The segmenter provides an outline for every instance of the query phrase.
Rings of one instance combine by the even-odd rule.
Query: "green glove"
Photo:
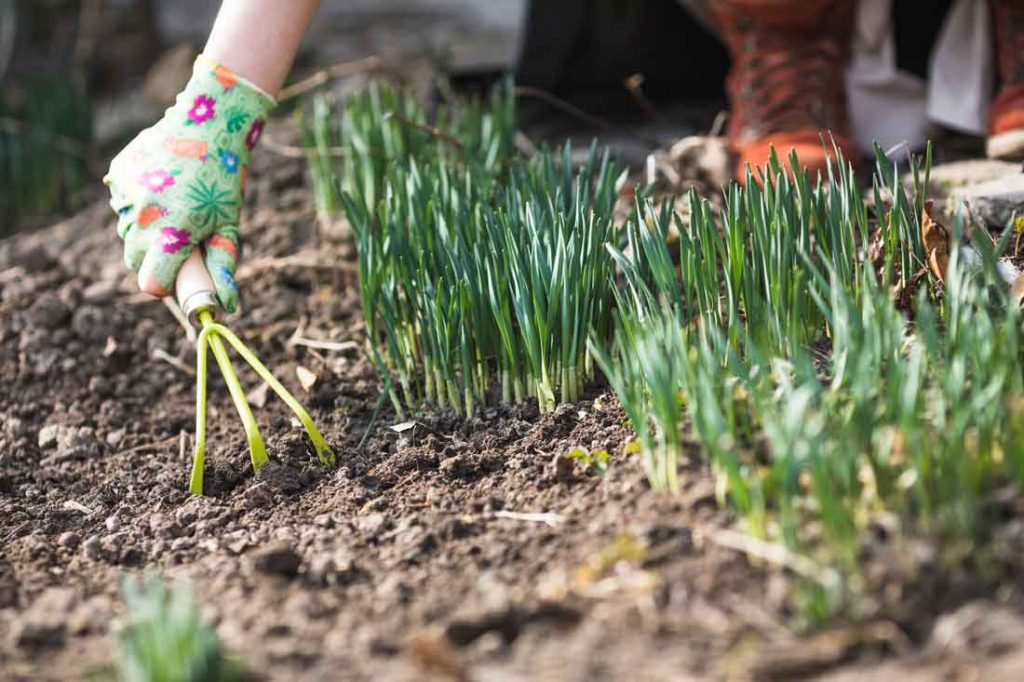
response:
[[[196,61],[190,82],[161,120],[141,133],[114,158],[104,181],[111,190],[111,206],[118,215],[117,233],[125,242],[125,264],[137,273],[140,289],[160,298],[172,294],[178,269],[196,245],[201,247],[221,304],[229,313],[236,309],[238,294],[234,278],[239,248],[239,216],[244,191],[249,154],[261,134],[268,111],[276,104],[273,98],[258,87],[201,55]]]

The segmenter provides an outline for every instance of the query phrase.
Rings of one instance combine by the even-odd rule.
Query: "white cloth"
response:
[[[847,90],[853,134],[858,145],[869,153],[875,140],[885,148],[905,142],[914,148],[922,147],[928,137],[931,124],[936,123],[971,133],[983,134],[992,90],[994,68],[992,56],[989,13],[986,0],[956,0],[939,33],[929,64],[929,77],[926,81],[897,69],[894,37],[891,24],[891,0],[859,0],[850,64],[847,69]]]

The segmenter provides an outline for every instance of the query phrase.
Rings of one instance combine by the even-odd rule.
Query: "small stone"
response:
[[[302,562],[301,558],[289,544],[281,543],[275,543],[259,550],[253,555],[253,567],[257,572],[291,578],[297,575]]]
[[[470,474],[473,469],[471,461],[466,455],[455,455],[443,460],[439,466],[439,470],[442,476],[449,480],[454,480],[463,478]]]
[[[1024,173],[1019,173],[960,189],[952,193],[948,207],[949,212],[955,212],[962,203],[967,204],[971,218],[981,222],[991,228],[1000,229],[1005,228],[1013,215],[1018,214],[1017,221],[1024,221],[1019,215],[1024,204]]]
[[[929,647],[951,657],[955,656],[994,657],[1016,649],[1024,637],[1024,620],[1010,609],[990,602],[975,600],[939,618],[934,627],[929,642]]]
[[[57,295],[43,295],[36,299],[27,311],[27,321],[30,325],[45,329],[56,329],[65,324],[71,315],[70,309]]]
[[[86,539],[82,545],[83,552],[87,559],[94,561],[98,561],[102,556],[101,538],[97,535],[92,535]]]
[[[125,538],[123,534],[112,534],[100,539],[101,554],[113,561],[120,557]]]
[[[95,343],[102,347],[112,326],[107,313],[102,307],[93,305],[83,305],[74,311],[71,321],[71,329],[82,340]]]
[[[110,447],[115,449],[119,447],[123,440],[126,434],[126,430],[124,428],[120,428],[108,432],[105,438],[105,441]]]
[[[179,525],[171,518],[165,514],[158,513],[150,516],[149,521],[149,527],[152,534],[156,537],[167,539],[173,539],[179,537],[182,531]]]
[[[19,438],[27,434],[28,430],[27,426],[23,420],[17,417],[11,416],[5,416],[2,421],[5,433],[12,438]]]
[[[38,446],[42,449],[47,449],[51,448],[57,444],[58,435],[58,431],[61,427],[55,424],[44,425],[39,431],[38,436]]]
[[[566,482],[572,480],[575,466],[574,461],[563,453],[557,453],[553,458],[551,464],[551,471],[554,478],[561,482]]]
[[[58,537],[57,542],[58,546],[69,548],[76,548],[80,541],[80,536],[74,532],[69,531],[63,533]]]
[[[177,537],[171,544],[171,551],[182,551],[191,548],[195,543],[192,537]]]
[[[387,518],[382,513],[373,513],[356,519],[356,526],[359,531],[368,537],[374,538],[381,534],[388,524]]]
[[[104,523],[105,527],[109,532],[114,533],[121,529],[122,523],[118,516],[112,515],[105,519]]]
[[[932,166],[929,178],[929,189],[932,196],[936,198],[945,197],[960,188],[976,185],[1011,175],[1020,173],[1020,164],[1010,162],[986,159],[968,159]],[[909,172],[903,176],[903,183],[909,192],[913,187],[913,174]]]
[[[314,525],[324,528],[329,528],[333,527],[334,523],[333,518],[330,514],[320,514],[315,517],[313,521]]]

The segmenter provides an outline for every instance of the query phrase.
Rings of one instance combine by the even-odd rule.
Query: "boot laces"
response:
[[[745,65],[737,92],[745,112],[745,136],[758,137],[776,132],[798,129],[833,129],[845,127],[844,87],[842,65],[844,53],[837,41],[826,36],[808,40],[759,32],[745,35],[742,57]]]

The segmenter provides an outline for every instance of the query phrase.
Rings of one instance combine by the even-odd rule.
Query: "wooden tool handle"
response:
[[[210,275],[205,266],[200,249],[196,248],[183,263],[178,273],[175,285],[176,298],[183,312],[189,317],[200,308],[207,307],[215,309],[219,307],[214,284]]]

